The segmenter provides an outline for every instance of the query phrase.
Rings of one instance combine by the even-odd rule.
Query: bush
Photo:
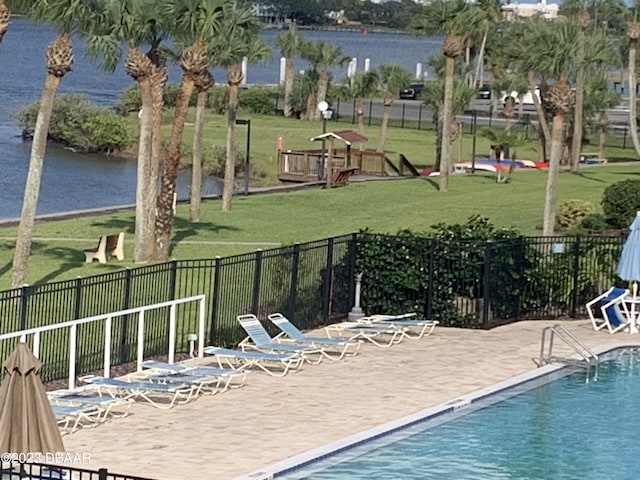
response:
[[[584,200],[571,200],[560,203],[558,210],[558,214],[556,218],[557,226],[566,229],[570,229],[576,227],[584,217],[593,213],[594,211],[594,207],[592,203]]]
[[[632,221],[640,207],[640,180],[625,180],[608,186],[604,192],[601,204],[602,204],[604,215],[608,225],[614,228],[623,228],[628,226]]]
[[[258,87],[254,87],[252,88],[240,90],[240,104],[243,110],[248,113],[261,114],[273,114],[275,110],[275,104],[272,91],[266,88]]]
[[[582,219],[579,225],[579,230],[584,233],[591,234],[595,234],[600,233],[607,228],[607,223],[605,218],[603,214],[597,213],[592,213],[582,218]]]
[[[139,91],[137,85],[132,85],[121,92],[118,101],[116,105],[116,111],[122,115],[125,115],[132,112],[138,112],[141,107],[141,99]]]
[[[93,105],[86,96],[72,93],[58,95],[54,101],[48,135],[48,139],[72,148],[78,151],[89,153],[112,153],[126,147],[129,143],[128,129],[123,120],[110,109]],[[17,115],[18,124],[23,130],[23,138],[32,138],[39,109],[39,102],[34,102],[21,110]]]
[[[223,114],[227,111],[228,103],[228,87],[225,85],[215,85],[209,90],[208,94],[207,107],[211,109],[214,113],[219,114]]]

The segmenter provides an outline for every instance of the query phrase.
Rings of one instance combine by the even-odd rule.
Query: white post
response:
[[[103,376],[106,378],[110,378],[110,352],[112,320],[112,317],[106,317],[104,329],[105,333],[104,349],[103,370]]]
[[[142,365],[144,357],[144,321],[145,311],[141,310],[139,314],[138,322],[137,343],[137,370],[138,372],[142,371]]]
[[[247,84],[247,79],[248,61],[247,57],[243,57],[241,65],[242,73],[242,78],[241,85],[243,85],[243,86]]]
[[[286,58],[281,56],[280,61],[279,82],[280,85],[283,85],[285,81],[286,71]]]
[[[33,340],[33,351],[34,355],[38,358],[40,357],[40,331],[36,331],[34,335]],[[22,337],[20,342],[25,343],[26,341],[26,337]]]
[[[76,358],[77,331],[77,324],[73,324],[70,328],[69,343],[69,366],[68,389],[72,391],[75,387]]]
[[[351,78],[356,74],[357,70],[357,58],[355,57],[349,62],[348,66],[347,75],[350,79]]]
[[[201,298],[199,305],[199,321],[198,344],[198,358],[204,358],[204,346],[205,324],[205,298]]]
[[[168,361],[169,365],[174,363],[175,355],[176,319],[176,304],[172,304],[170,308],[169,329]]]
[[[348,321],[355,321],[364,316],[362,309],[360,306],[361,286],[362,279],[363,273],[355,274],[355,302],[354,306],[351,310],[348,315]]]
[[[370,68],[370,60],[369,58],[365,58],[364,65],[364,70],[365,72],[369,72]]]
[[[423,64],[419,62],[416,65],[416,79],[421,80],[423,79]]]

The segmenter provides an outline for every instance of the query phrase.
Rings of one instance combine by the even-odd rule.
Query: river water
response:
[[[14,17],[0,49],[0,147],[2,167],[0,178],[0,220],[19,218],[30,152],[30,143],[22,141],[13,114],[24,106],[40,98],[45,78],[44,57],[45,48],[56,36],[55,32],[43,25],[37,25],[24,18]],[[81,154],[49,146],[45,158],[37,214],[57,213],[74,210],[133,204],[135,200],[136,166],[134,160]],[[440,47],[440,38],[421,38],[399,34],[318,31],[301,31],[302,37],[311,40],[322,40],[339,45],[346,54],[357,59],[357,70],[362,71],[368,57],[371,68],[387,62],[398,63],[414,74],[417,63],[424,63]],[[104,73],[86,59],[82,42],[74,40],[75,61],[72,70],[61,80],[59,92],[71,91],[85,94],[94,102],[101,105],[114,105],[122,90],[132,85],[132,80],[125,73],[121,62],[113,73]],[[263,64],[248,66],[247,84],[276,84],[279,79],[279,52],[273,46],[279,31],[266,29],[263,34],[265,40],[272,48],[272,58]],[[178,199],[188,198],[189,172],[180,172],[177,184]],[[219,193],[220,181],[215,178],[207,178],[203,187],[203,195]],[[170,65],[169,79],[172,84],[180,81],[180,70],[176,65]],[[335,81],[340,81],[347,75],[346,68],[333,72]],[[214,70],[214,77],[219,81],[225,79],[223,71]],[[307,66],[298,58],[295,69],[302,70]]]

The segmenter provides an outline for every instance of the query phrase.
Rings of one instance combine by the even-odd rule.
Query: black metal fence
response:
[[[390,108],[389,127],[423,130],[434,130],[434,125],[433,109],[420,102],[394,102]],[[485,108],[478,108],[466,110],[463,114],[456,116],[456,121],[462,125],[462,133],[472,135],[477,135],[482,126],[505,126],[505,118],[502,113],[502,107],[494,108],[490,105]],[[617,123],[609,121],[605,133],[605,144],[610,147],[616,147],[624,149],[633,149],[628,121]],[[528,140],[533,141],[538,139],[537,114],[529,109],[521,112],[519,110],[511,120],[513,131],[522,131]],[[331,121],[355,125],[357,121],[355,113],[355,101],[335,99],[332,104],[333,114]],[[383,114],[383,106],[380,99],[363,101],[364,121],[366,126],[380,125]],[[599,128],[596,122],[588,122],[585,126],[585,143],[583,150],[588,151],[590,145],[595,150],[599,143]],[[281,111],[284,100],[279,97],[276,102],[276,113]],[[566,137],[570,132],[564,132]],[[564,126],[568,129],[569,125]]]
[[[583,315],[585,302],[616,282],[615,267],[623,241],[617,237],[570,236],[558,237],[520,237],[490,242],[454,242],[431,238],[376,235],[368,233],[354,234],[223,258],[174,261],[85,278],[31,286],[0,292],[0,334],[202,294],[207,297],[205,343],[228,346],[236,345],[245,335],[235,320],[238,314],[253,313],[261,318],[280,310],[301,328],[311,328],[331,323],[345,317],[355,304],[355,274],[362,273],[362,306],[367,313],[416,311],[445,325],[483,328],[524,319],[541,319]],[[44,365],[41,376],[46,381],[63,378],[68,374],[69,333],[60,330],[42,335],[40,356]],[[102,369],[105,332],[102,323],[79,326],[77,374]],[[111,359],[119,364],[135,361],[137,318],[124,316],[113,319],[111,335]],[[145,356],[167,354],[168,308],[145,317]],[[188,352],[187,334],[197,333],[198,309],[196,303],[181,305],[178,310],[177,351]],[[0,358],[6,357],[16,341],[1,341]]]
[[[0,477],[4,480],[22,480],[27,479],[50,480],[153,480],[149,478],[111,473],[106,469],[92,470],[75,468],[57,464],[33,463],[24,463],[12,465],[10,462],[2,462],[0,465]],[[55,458],[55,454],[43,454],[42,457],[51,456],[53,461]],[[59,456],[64,457],[64,453],[60,453]],[[35,454],[25,454],[28,455],[37,455]]]

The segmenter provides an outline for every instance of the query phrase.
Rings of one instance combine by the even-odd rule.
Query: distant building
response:
[[[542,1],[534,4],[528,3],[511,3],[504,5],[501,7],[503,18],[508,21],[514,21],[538,15],[545,19],[550,20],[557,18],[559,8],[557,4],[547,4],[545,0],[540,0]]]

